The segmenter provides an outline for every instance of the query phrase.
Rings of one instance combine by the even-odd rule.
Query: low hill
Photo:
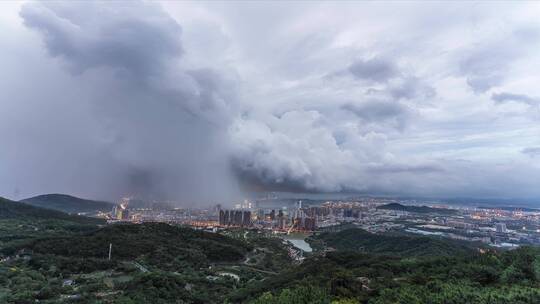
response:
[[[67,214],[59,211],[32,206],[24,203],[9,200],[4,198],[0,198],[0,255],[10,255],[16,252],[17,248],[41,237],[63,236],[82,233],[95,230],[101,225],[105,224],[106,220]]]
[[[347,250],[389,255],[408,257],[429,256],[450,256],[458,254],[465,254],[474,252],[471,245],[452,240],[444,239],[431,238],[433,237],[384,234],[374,234],[358,228],[343,230],[336,233],[324,233],[315,237],[315,240],[322,240],[329,247],[339,250]]]
[[[13,201],[4,198],[0,198],[0,220],[6,219],[25,220],[57,220],[76,223],[79,224],[105,224],[104,220],[75,215],[70,215],[59,211],[36,207],[25,203]]]
[[[455,303],[496,304],[522,303],[532,304],[540,303],[539,273],[535,264],[540,262],[540,253],[538,249],[522,247],[518,249],[501,253],[492,251],[473,255],[420,258],[411,259],[391,257],[348,251],[329,252],[324,256],[315,256],[308,258],[301,264],[265,280],[248,282],[246,287],[236,289],[229,302],[240,303],[247,298],[258,298],[249,304],[316,303],[362,303],[377,304],[400,303],[419,303],[444,304]]]
[[[121,224],[111,225],[85,235],[60,238],[54,238],[37,240],[31,245],[34,253],[49,254],[75,258],[104,258],[108,257],[109,244],[112,244],[112,260],[123,260],[142,259],[149,264],[166,268],[177,268],[193,266],[203,266],[210,262],[231,262],[238,261],[244,258],[244,254],[250,249],[246,243],[218,234],[212,233],[160,223],[146,223],[142,224]]]
[[[426,206],[408,206],[397,203],[389,203],[391,204],[387,204],[380,206],[378,206],[377,209],[391,210],[411,212],[420,213],[430,213],[449,214],[453,214],[457,213],[457,211],[452,209],[438,208],[434,208]]]
[[[38,207],[61,211],[67,213],[94,213],[100,211],[110,211],[114,205],[108,202],[84,199],[64,194],[45,194],[21,200],[21,202]]]

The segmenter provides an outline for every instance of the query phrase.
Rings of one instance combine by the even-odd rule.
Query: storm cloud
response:
[[[504,92],[500,93],[494,93],[491,97],[491,99],[497,103],[513,102],[524,103],[532,106],[540,104],[540,98],[535,98],[522,94],[516,94]]]
[[[413,112],[410,108],[403,104],[398,102],[379,100],[372,100],[367,102],[357,103],[349,103],[344,105],[343,109],[351,112],[358,116],[362,121],[362,123],[366,124],[370,123],[383,124],[394,127],[397,129],[402,130],[407,124],[408,120],[412,118]]]
[[[525,154],[530,156],[531,157],[539,157],[540,155],[540,147],[526,147],[528,148],[524,148],[521,152]]]
[[[106,5],[96,2],[84,2],[73,5],[57,2],[44,5],[31,4],[23,6],[20,13],[25,25],[42,33],[47,50],[50,55],[62,57],[74,72],[81,73],[88,69],[99,67],[117,69],[135,76],[149,77],[163,73],[167,63],[171,59],[179,56],[183,50],[180,38],[181,28],[178,23],[164,12],[156,4],[148,3],[136,3],[132,4],[119,2],[111,3]]]
[[[235,100],[234,86],[227,84],[227,80],[211,68],[195,69],[183,67],[180,62],[182,55],[181,26],[156,4],[139,2],[128,3],[118,2],[111,3],[85,2],[73,4],[59,3],[29,4],[23,6],[20,13],[25,25],[41,34],[46,51],[71,73],[72,81],[85,83],[89,86],[76,94],[85,96],[79,99],[64,95],[73,89],[67,86],[48,96],[39,96],[43,103],[55,103],[49,99],[63,99],[72,104],[52,114],[51,120],[69,114],[70,107],[80,107],[86,101],[91,118],[97,126],[92,131],[97,142],[83,142],[86,147],[98,148],[100,155],[91,155],[93,163],[87,165],[98,171],[96,180],[88,177],[85,170],[78,171],[76,182],[80,184],[98,184],[105,195],[134,196],[152,199],[176,199],[188,202],[216,199],[230,195],[234,190],[229,172],[227,143],[225,130],[230,123]],[[87,137],[85,126],[73,125],[77,136]],[[67,170],[61,160],[53,164],[62,175]],[[44,179],[51,172],[39,172],[41,165],[34,172],[36,178]],[[67,144],[74,139],[67,137],[58,139]],[[39,152],[45,155],[52,152],[45,148]],[[75,157],[74,162],[84,162],[83,158]],[[46,130],[42,136],[55,136]]]
[[[386,82],[391,79],[398,76],[399,72],[398,70],[391,61],[387,61],[379,58],[374,58],[366,60],[359,60],[350,65],[348,69],[351,74],[358,79],[367,80],[375,82]]]
[[[334,191],[353,191],[374,194],[495,197],[540,197],[536,181],[540,179],[540,165],[535,148],[540,145],[540,127],[530,108],[538,106],[540,57],[535,51],[540,43],[537,3],[392,3],[400,16],[391,13],[387,3],[319,3],[121,2],[55,2],[5,3],[0,13],[1,37],[0,111],[5,114],[0,122],[0,134],[4,148],[0,150],[0,195],[16,198],[50,192],[61,192],[90,197],[112,199],[127,195],[176,200],[182,203],[223,202],[242,197],[245,190]]]

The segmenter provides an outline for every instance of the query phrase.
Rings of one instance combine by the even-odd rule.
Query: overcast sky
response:
[[[60,192],[95,198],[114,199],[126,195],[194,201],[205,201],[239,197],[245,189],[327,192],[351,191],[378,194],[456,197],[540,198],[540,2],[277,2],[114,2],[41,3],[5,2],[0,3],[0,196],[20,198],[43,193]]]

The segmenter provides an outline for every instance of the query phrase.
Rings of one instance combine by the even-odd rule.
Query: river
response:
[[[282,238],[292,243],[294,247],[300,249],[305,252],[312,252],[312,249],[310,245],[305,240],[305,238],[309,235],[303,234],[289,234],[291,235],[286,235],[282,236]]]

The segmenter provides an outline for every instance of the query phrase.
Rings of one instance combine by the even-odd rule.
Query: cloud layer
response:
[[[540,143],[538,74],[540,58],[534,50],[540,47],[539,5],[535,3],[466,3],[392,4],[399,17],[381,3],[318,3],[314,5],[275,3],[240,3],[236,4],[175,2],[51,2],[6,5],[0,20],[9,30],[2,33],[0,63],[6,67],[2,73],[0,110],[11,115],[0,122],[0,133],[8,148],[0,152],[0,194],[13,197],[48,192],[63,192],[105,198],[134,195],[191,202],[225,201],[237,197],[242,190],[351,191],[379,194],[440,196],[539,197],[540,159],[536,150]]]
[[[211,68],[194,69],[180,65],[183,50],[180,25],[157,5],[152,3],[111,3],[85,2],[74,4],[64,3],[26,4],[21,9],[20,14],[25,26],[40,33],[46,50],[68,75],[70,82],[84,83],[84,88],[74,88],[65,83],[57,90],[35,95],[46,106],[61,102],[58,112],[48,112],[49,119],[65,118],[71,110],[84,106],[94,126],[73,124],[73,134],[56,138],[66,126],[43,126],[41,135],[53,144],[57,140],[61,145],[80,144],[82,152],[64,151],[73,162],[86,162],[85,157],[92,158],[89,163],[79,163],[81,170],[75,173],[61,160],[50,160],[58,151],[52,147],[45,147],[37,151],[48,165],[48,169],[41,163],[31,169],[32,181],[36,184],[59,171],[60,177],[68,172],[77,176],[75,181],[64,181],[60,189],[71,188],[73,183],[78,183],[80,189],[99,187],[103,194],[115,197],[127,195],[156,199],[177,199],[189,202],[217,199],[231,194],[233,184],[228,163],[228,144],[225,138],[235,100],[233,86],[229,85],[227,79]],[[26,120],[27,125],[19,126],[22,130],[36,128],[37,122]],[[21,180],[19,187],[27,187],[30,183]],[[96,176],[90,177],[87,169],[93,170]],[[29,111],[41,111],[37,107]],[[46,186],[42,191],[51,191]]]

